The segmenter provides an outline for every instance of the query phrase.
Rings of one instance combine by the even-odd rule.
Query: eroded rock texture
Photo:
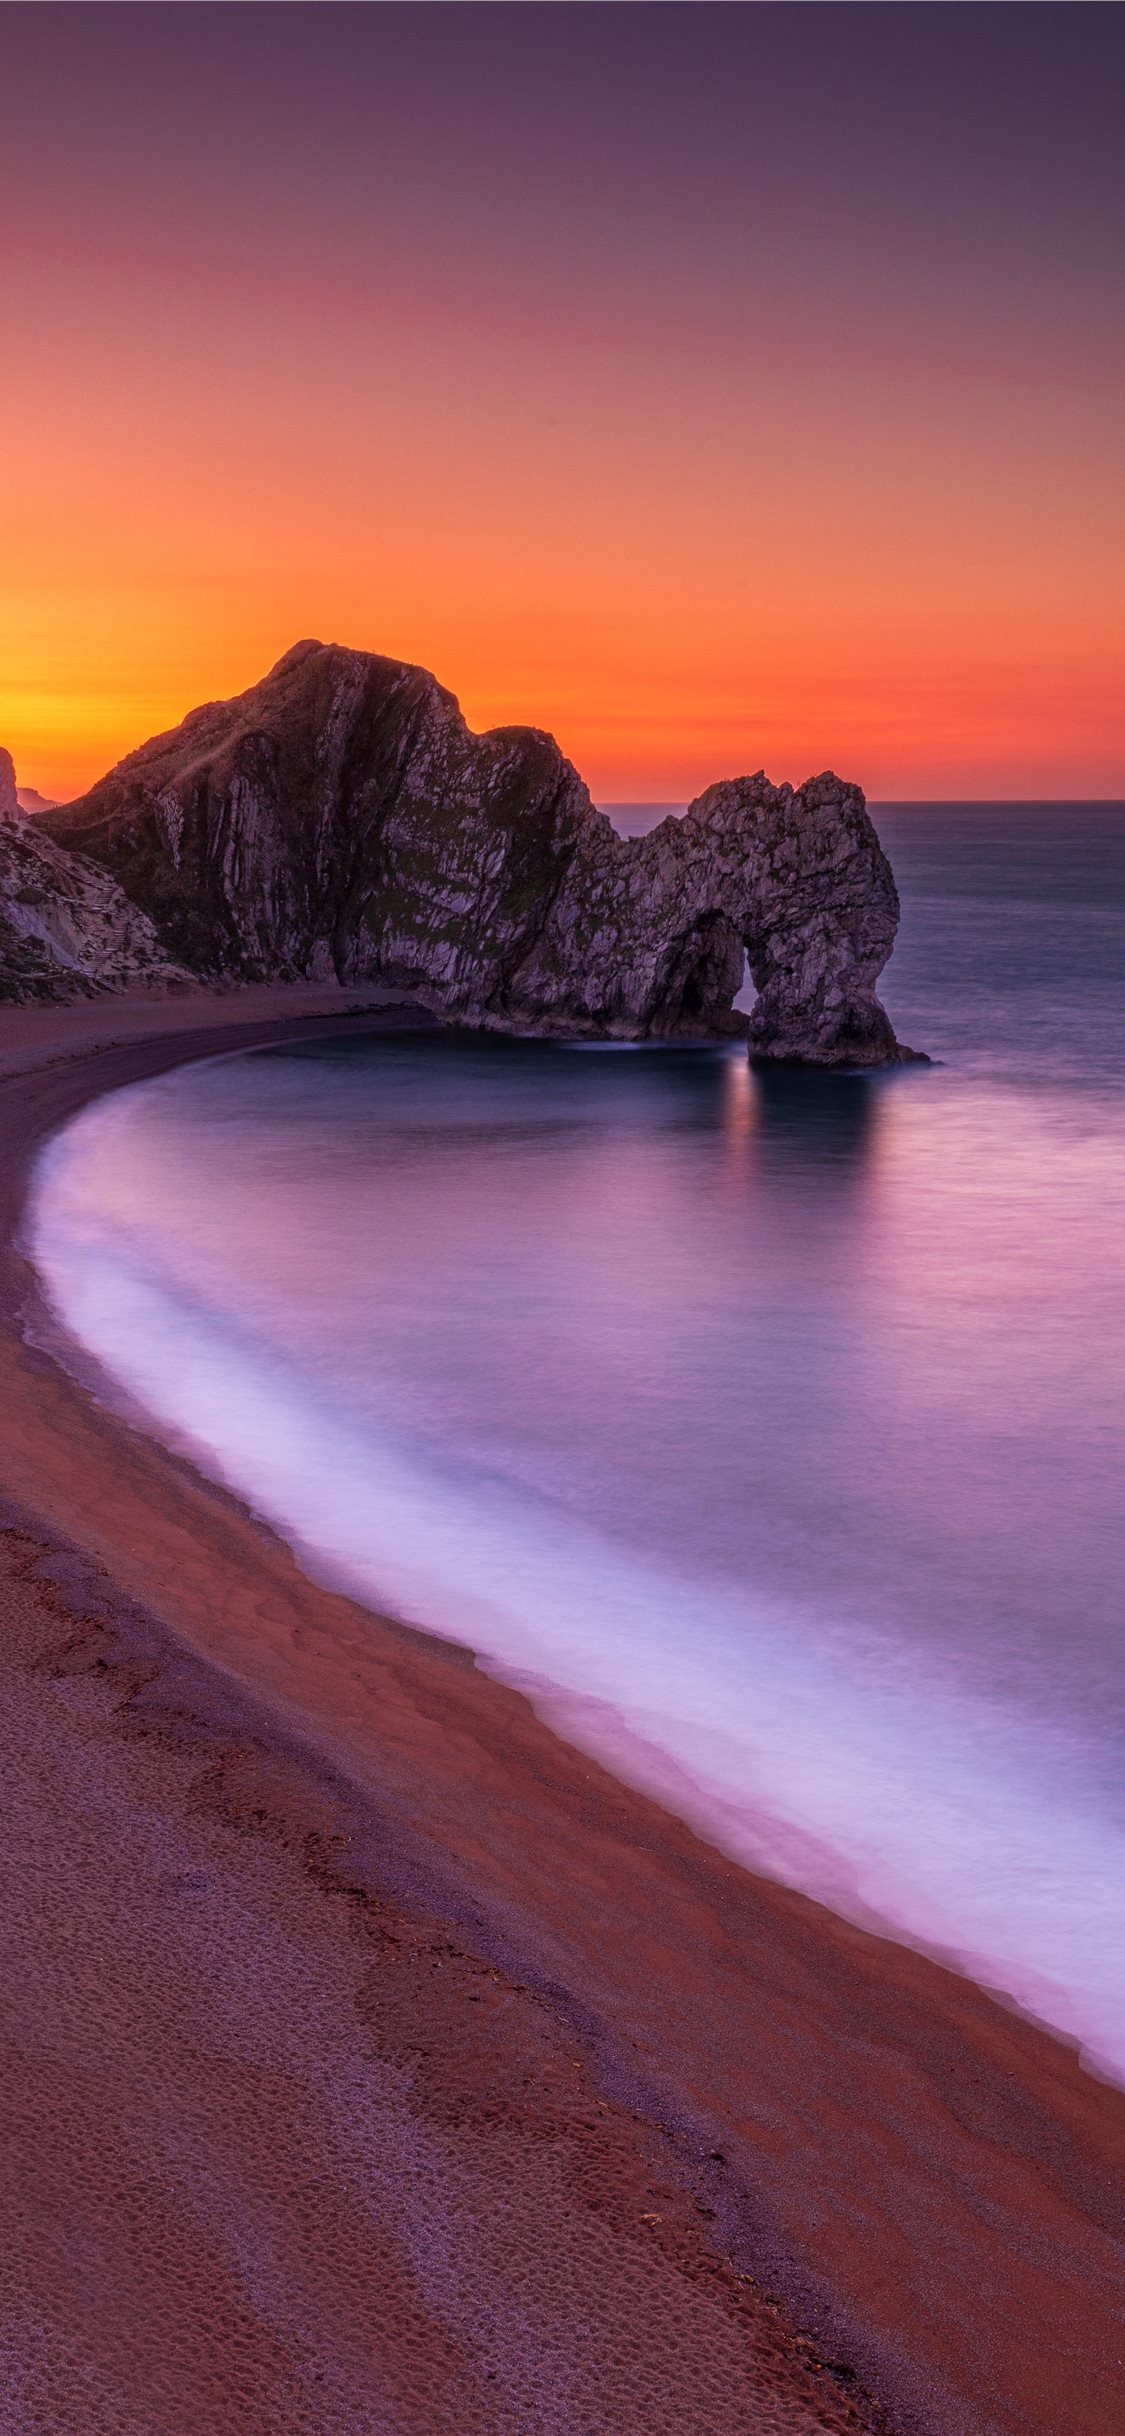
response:
[[[41,817],[36,829],[102,865],[151,919],[166,955],[207,979],[326,978],[416,984],[445,1016],[486,1026],[633,1037],[740,1029],[731,1003],[742,982],[744,952],[760,994],[751,1024],[751,1047],[763,1056],[874,1064],[901,1054],[874,990],[898,925],[898,893],[859,792],[828,774],[795,791],[758,777],[712,786],[687,813],[643,840],[620,840],[551,736],[522,728],[471,734],[453,697],[422,669],[334,646],[297,644],[256,688],[230,702],[207,705],[127,758],[80,802]]]
[[[162,989],[190,979],[165,953],[147,916],[103,869],[54,842],[20,811],[5,815],[0,800],[0,1002],[54,1001],[135,987]],[[0,758],[0,791],[3,785],[5,755]]]

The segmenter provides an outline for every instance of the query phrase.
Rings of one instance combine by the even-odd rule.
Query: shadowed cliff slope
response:
[[[11,756],[0,748],[0,1002],[47,1002],[135,987],[161,989],[189,979],[164,952],[146,915],[104,869],[52,841],[20,807]]]
[[[646,839],[620,840],[551,736],[519,727],[473,735],[452,696],[424,670],[341,647],[302,642],[242,697],[205,706],[131,755],[77,803],[40,817],[36,830],[103,866],[151,920],[166,956],[206,979],[330,978],[414,984],[454,1020],[575,1035],[696,1035],[743,1028],[731,1010],[747,954],[759,995],[749,1031],[755,1053],[824,1063],[879,1063],[901,1054],[874,987],[893,944],[899,909],[893,878],[858,790],[827,774],[795,791],[757,776],[712,786],[680,822],[669,820]]]

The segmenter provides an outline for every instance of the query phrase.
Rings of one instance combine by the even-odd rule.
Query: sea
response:
[[[57,1318],[104,1384],[271,1521],[316,1576],[471,1648],[565,1735],[739,1859],[960,1968],[1080,2045],[1090,2067],[1125,2082],[1125,805],[956,803],[873,806],[903,896],[902,930],[882,991],[900,1036],[933,1061],[876,1075],[753,1070],[741,1045],[597,1045],[402,1031],[213,1059],[97,1101],[47,1146],[34,1183],[30,1241]],[[606,806],[631,835],[680,807]]]

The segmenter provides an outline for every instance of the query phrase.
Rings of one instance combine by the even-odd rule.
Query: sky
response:
[[[242,690],[299,637],[317,636],[424,663],[457,693],[473,726],[522,721],[551,728],[600,799],[686,799],[716,778],[764,767],[776,781],[833,766],[880,798],[1125,796],[1125,146],[1125,12],[1101,5],[550,5],[50,5],[0,5],[0,725],[22,782],[65,798],[196,703]]]

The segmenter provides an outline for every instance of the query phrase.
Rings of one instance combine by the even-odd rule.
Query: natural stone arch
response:
[[[165,952],[207,979],[302,978],[334,971],[342,981],[411,983],[449,1020],[569,1035],[704,1035],[744,1028],[732,1011],[747,954],[759,995],[748,1029],[756,1054],[822,1063],[882,1062],[901,1054],[874,987],[893,944],[899,909],[893,878],[858,790],[827,774],[795,791],[757,776],[720,783],[644,839],[621,840],[551,736],[518,727],[473,735],[453,698],[423,669],[311,641],[294,647],[256,688],[230,702],[209,704],[126,759],[79,803],[45,816],[41,826],[60,844],[100,862],[152,921]]]

